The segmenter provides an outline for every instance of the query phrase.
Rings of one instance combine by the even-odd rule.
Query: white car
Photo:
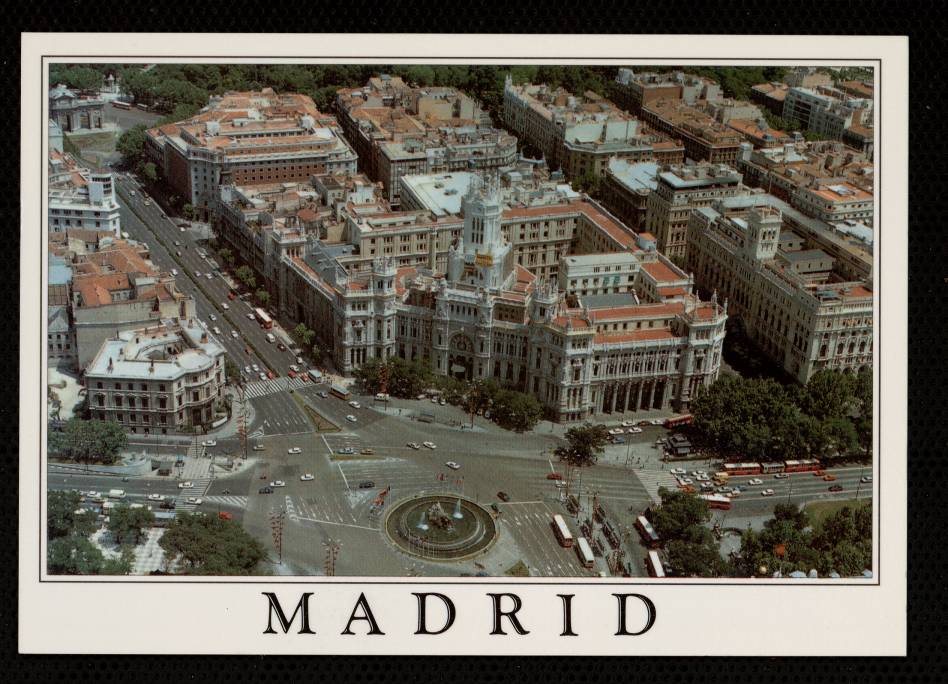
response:
[[[207,447],[213,447],[217,445],[217,444],[216,440],[205,440],[207,441],[202,441],[202,446]]]
[[[436,449],[436,444],[430,441],[425,441],[424,443],[423,441],[423,446],[430,449]]]
[[[209,317],[212,322],[217,320],[217,319],[216,315],[212,313],[213,314],[209,314]]]
[[[457,470],[461,467],[458,463],[451,461],[449,461],[445,463],[445,467],[446,466],[453,470]]]
[[[789,474],[787,473],[777,473],[774,475],[774,479],[785,479],[789,478]]]
[[[608,429],[608,434],[613,435],[617,435],[624,434],[624,430],[618,428]]]
[[[361,408],[361,406],[359,402],[354,400],[347,403],[353,408],[357,409]]]
[[[285,481],[279,480],[275,480],[277,481],[270,482],[269,486],[274,488],[285,487],[286,485]]]
[[[312,481],[315,479],[314,475],[307,473],[300,476],[300,480],[305,482]]]
[[[259,373],[260,371],[260,369],[258,365],[253,363],[251,367],[253,371]]]
[[[206,279],[211,280],[213,277],[212,273],[206,273],[206,276],[205,274]]]
[[[154,493],[147,496],[148,500],[153,501],[162,501],[164,497],[160,494]]]
[[[436,397],[432,397],[431,399],[431,403],[437,404],[438,402],[438,398]]]
[[[231,333],[232,338],[237,339],[239,338],[239,334],[236,330],[232,330]]]
[[[446,400],[442,398],[443,399],[439,399],[439,405],[444,406],[446,405]]]
[[[298,373],[300,369],[298,365],[293,364],[289,366],[289,369],[293,371],[294,372]]]
[[[762,480],[758,478],[754,478],[750,480],[749,480],[747,484],[750,485],[759,485],[763,484],[763,480]]]
[[[686,471],[682,468],[675,468],[670,471],[672,475],[684,475]]]
[[[406,445],[414,450],[418,450],[422,447],[417,443],[411,442]]]
[[[711,479],[708,475],[704,474],[700,474],[694,478],[699,482],[707,482]]]
[[[248,319],[253,320],[255,319],[255,314],[251,312],[247,314]]]
[[[188,497],[187,499],[187,503],[197,505],[201,505],[203,504],[203,500],[201,498],[195,497]]]
[[[860,482],[863,483],[871,483],[873,478],[872,475],[867,475],[860,478]]]
[[[626,421],[622,421],[621,425],[626,428],[634,426],[634,421],[628,420],[624,420]]]
[[[193,487],[193,482],[189,481],[184,481],[186,482],[181,482],[177,485],[179,489],[189,488]]]
[[[774,495],[774,490],[769,488],[761,491],[761,496],[770,496]]]
[[[199,278],[203,276],[202,275],[201,272],[197,271],[194,272],[195,276],[195,277]]]
[[[352,416],[351,414],[346,416],[346,420],[350,422],[357,422],[357,418],[353,415]]]
[[[251,372],[251,365],[250,367],[249,365],[244,367],[244,372],[248,374],[248,376]]]
[[[296,360],[297,364],[298,364],[302,366],[304,363],[304,361],[302,357],[297,357]]]
[[[216,326],[213,327],[213,331],[216,335],[220,335],[222,334],[220,328]]]
[[[186,228],[182,226],[178,228],[180,228],[180,232],[184,233],[186,230]]]
[[[257,444],[252,447],[253,452],[254,451],[263,451],[267,448],[263,445],[261,444]]]
[[[222,309],[226,311],[227,310],[229,310],[229,305],[225,302],[221,304]]]
[[[628,428],[627,432],[630,434],[638,434],[643,432],[642,428],[634,426],[629,428]]]
[[[178,269],[172,269],[172,275],[174,276],[178,276],[179,274],[177,270]],[[212,319],[213,321],[213,318]]]
[[[679,482],[683,485],[692,485],[694,482],[692,478],[684,477],[683,478],[679,478]]]
[[[293,448],[289,448],[287,453],[290,454],[298,454],[302,453],[302,449],[298,447],[291,447]]]
[[[258,375],[259,379],[262,381],[268,380],[267,379],[267,377],[265,373],[261,372]]]

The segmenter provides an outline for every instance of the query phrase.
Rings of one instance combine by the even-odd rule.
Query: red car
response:
[[[562,475],[556,472],[552,472],[546,475],[546,479],[551,480],[562,480]]]
[[[826,474],[822,479],[825,481],[835,481],[836,477],[835,476],[830,474]]]
[[[290,369],[287,373],[288,377],[293,378],[297,377],[295,371],[291,370]]]
[[[228,299],[233,301],[234,300],[235,300],[237,296],[235,292],[231,291],[228,294]]]
[[[219,519],[224,520],[233,520],[233,514],[229,512],[225,511],[221,511],[218,515]]]
[[[275,377],[274,373],[272,371],[268,371],[267,373],[267,377],[270,379],[274,379]]]
[[[813,472],[814,477],[815,476],[822,477],[826,474],[824,470],[820,469]]]

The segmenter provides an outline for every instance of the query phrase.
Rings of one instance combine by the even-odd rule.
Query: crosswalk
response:
[[[677,482],[675,477],[668,471],[642,470],[634,470],[635,474],[644,487],[653,503],[659,503],[660,499],[658,492],[659,488],[663,487],[674,490],[677,488]]]
[[[285,391],[289,389],[299,389],[309,384],[306,380],[300,377],[293,378],[277,378],[269,380],[248,383],[245,387],[245,395],[249,398],[255,398],[269,395]]]
[[[202,498],[212,482],[212,478],[206,477],[188,480],[192,483],[191,487],[178,490],[178,495],[175,502],[175,510],[179,512],[191,512],[198,508],[197,504],[188,502],[188,498]]]
[[[221,495],[213,495],[204,497],[204,501],[205,501],[211,504],[216,504],[225,505],[237,508],[247,508],[249,500],[249,496]]]

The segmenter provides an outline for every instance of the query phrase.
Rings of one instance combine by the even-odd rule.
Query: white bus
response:
[[[661,541],[657,533],[649,521],[643,516],[641,515],[636,518],[635,525],[646,545],[650,548],[655,548],[660,545]]]
[[[573,544],[573,536],[571,533],[562,516],[558,514],[554,514],[552,520],[553,529],[558,541],[563,548],[570,548]]]
[[[663,565],[657,551],[649,549],[647,557],[647,568],[650,576],[658,578],[662,578],[666,577]]]
[[[586,538],[581,536],[577,540],[577,554],[583,566],[588,569],[592,569],[594,567],[595,559],[591,547]]]

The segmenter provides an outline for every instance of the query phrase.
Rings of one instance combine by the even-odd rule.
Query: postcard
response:
[[[681,36],[73,34],[22,34],[22,60],[19,644],[28,653],[381,653],[635,655],[904,655],[906,546],[907,38],[891,37]]]

